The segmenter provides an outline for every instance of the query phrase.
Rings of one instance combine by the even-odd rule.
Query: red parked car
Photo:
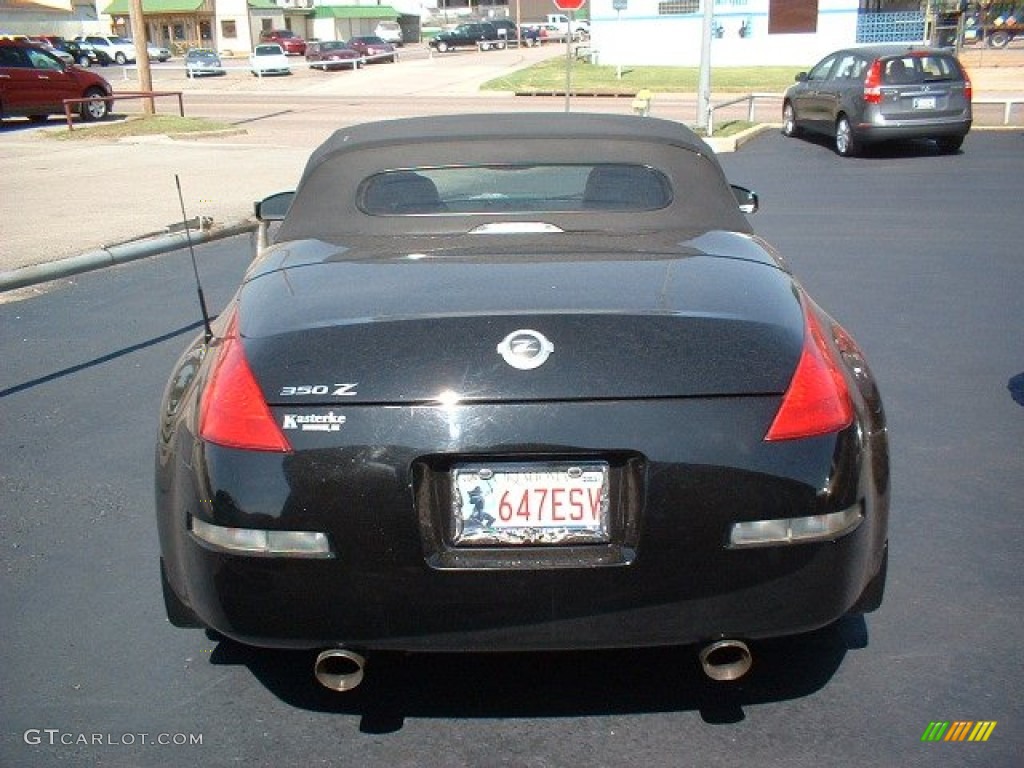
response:
[[[64,113],[63,99],[112,96],[112,89],[109,83],[101,76],[73,65],[69,66],[43,48],[14,41],[0,41],[0,118],[19,116],[41,121],[50,115]],[[75,106],[83,120],[97,120],[107,117],[113,102],[97,99]]]
[[[386,62],[393,63],[398,59],[393,45],[374,35],[365,35],[363,36],[355,36],[346,41],[349,47],[359,52],[368,63]]]
[[[343,68],[347,67],[354,70],[363,66],[364,62],[362,54],[350,47],[343,41],[316,41],[307,43],[306,54],[306,60],[310,68],[319,68],[324,71]]]
[[[266,30],[260,34],[260,41],[266,43],[275,43],[279,44],[287,55],[304,55],[306,51],[306,41],[300,36],[288,29]]]

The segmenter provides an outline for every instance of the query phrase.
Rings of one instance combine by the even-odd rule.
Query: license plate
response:
[[[932,96],[933,97],[918,97],[913,99],[912,105],[914,110],[932,110],[936,108],[936,98]]]
[[[609,468],[606,462],[517,463],[458,465],[452,469],[452,531],[456,546],[504,545],[559,545],[605,543],[609,541]]]

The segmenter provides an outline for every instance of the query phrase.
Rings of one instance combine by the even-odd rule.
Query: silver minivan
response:
[[[968,75],[954,55],[947,50],[901,45],[878,45],[840,50],[828,55],[807,72],[801,72],[785,94],[783,106],[783,134],[794,137],[805,130],[834,137],[836,152],[842,156],[855,156],[868,144],[891,140],[930,139],[945,153],[958,152],[972,124],[972,87]]]

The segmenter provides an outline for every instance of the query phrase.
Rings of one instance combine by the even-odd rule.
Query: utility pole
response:
[[[142,0],[131,0],[130,17],[130,22],[136,53],[136,64],[139,76],[140,91],[147,92],[152,92],[152,79],[147,46],[147,40],[143,10]],[[143,99],[143,110],[145,115],[152,115],[156,112],[153,98]]]
[[[708,125],[708,114],[710,105],[711,79],[710,69],[712,30],[714,14],[714,0],[703,0],[704,6],[701,53],[698,84],[697,119],[696,123],[699,129],[706,132]]]

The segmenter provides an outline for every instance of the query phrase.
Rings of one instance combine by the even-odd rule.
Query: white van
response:
[[[401,46],[404,42],[400,25],[394,21],[380,21],[376,26],[374,34],[384,40],[397,46]]]

